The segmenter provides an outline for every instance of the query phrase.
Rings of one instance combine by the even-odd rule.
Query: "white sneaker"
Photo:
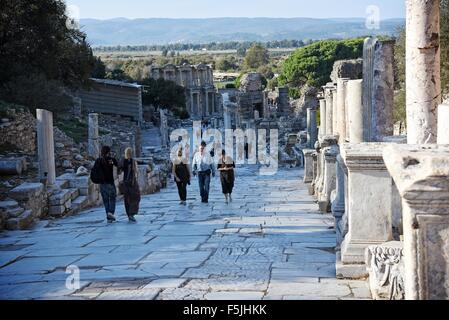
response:
[[[107,213],[107,218],[108,222],[115,222],[116,220],[115,216],[113,216],[115,215],[111,213]]]

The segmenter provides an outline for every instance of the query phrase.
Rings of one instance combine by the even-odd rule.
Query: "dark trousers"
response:
[[[114,214],[115,213],[116,203],[116,198],[117,194],[116,193],[116,189],[115,185],[109,184],[101,184],[100,187],[100,191],[105,209],[106,213],[110,213]]]
[[[182,181],[180,182],[176,182],[178,190],[178,193],[181,201],[186,201],[187,199],[187,182],[182,182]]]
[[[198,175],[198,177],[200,192],[202,200],[202,202],[208,202],[210,185],[210,179],[211,174],[209,173],[199,172]]]

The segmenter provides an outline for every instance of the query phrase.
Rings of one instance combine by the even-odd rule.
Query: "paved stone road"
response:
[[[369,293],[365,281],[343,281],[335,279],[335,256],[332,249],[335,244],[332,216],[317,213],[317,206],[307,192],[301,181],[302,172],[298,169],[282,170],[275,176],[258,176],[254,168],[238,168],[233,204],[225,205],[217,177],[212,183],[211,200],[208,205],[200,204],[196,180],[189,189],[189,203],[187,207],[180,206],[174,184],[158,194],[143,197],[137,225],[128,223],[123,213],[123,203],[118,203],[119,222],[112,224],[105,224],[103,209],[97,208],[62,220],[44,221],[34,230],[0,234],[0,299],[224,299],[249,300],[272,299],[369,299]],[[79,290],[66,288],[66,268],[75,264],[80,270],[81,286]]]

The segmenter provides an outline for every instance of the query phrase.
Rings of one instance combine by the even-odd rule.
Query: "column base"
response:
[[[331,211],[331,205],[330,201],[318,201],[319,209],[320,212],[325,213],[330,213]]]
[[[360,279],[364,279],[368,277],[368,273],[367,269],[366,264],[358,264],[354,263],[346,264],[341,261],[340,252],[337,252],[336,267],[336,278],[339,279],[353,279],[355,280]]]
[[[314,195],[315,193],[315,186],[312,182],[312,184],[308,185],[308,194],[310,195]]]

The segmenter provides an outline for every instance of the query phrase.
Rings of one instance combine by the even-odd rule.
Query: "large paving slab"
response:
[[[193,300],[197,299],[216,300],[245,300],[370,299],[369,291],[365,281],[353,281],[337,280],[335,273],[335,235],[332,216],[319,213],[317,205],[302,182],[302,169],[281,169],[275,176],[260,176],[256,167],[245,166],[237,168],[235,189],[232,203],[225,205],[218,176],[212,180],[210,204],[200,203],[197,180],[188,188],[188,206],[180,206],[174,183],[157,194],[142,197],[141,208],[137,224],[128,224],[122,202],[118,202],[118,223],[106,224],[103,208],[94,208],[68,218],[42,222],[33,230],[0,233],[0,299],[126,299]],[[66,288],[66,278],[72,274],[66,273],[67,266],[79,268],[80,288]]]

